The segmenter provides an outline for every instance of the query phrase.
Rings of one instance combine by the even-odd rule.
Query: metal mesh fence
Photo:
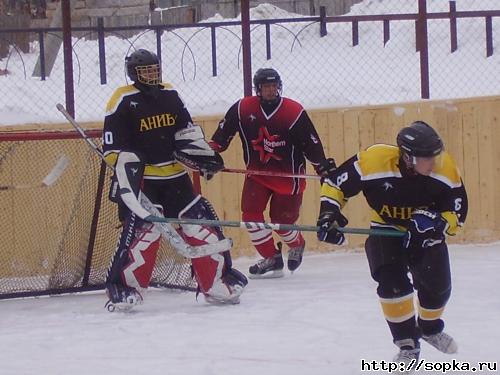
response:
[[[267,5],[261,5],[251,10],[251,60],[253,71],[261,67],[274,67],[281,73],[284,83],[284,95],[298,100],[307,108],[373,104],[419,100],[422,96],[422,81],[430,87],[430,97],[435,99],[488,95],[496,92],[494,81],[489,78],[497,69],[499,57],[495,52],[495,33],[500,27],[500,10],[466,13],[478,2],[471,3],[469,8],[452,10],[452,2],[429,2],[427,12],[428,76],[423,77],[422,56],[418,51],[419,36],[416,25],[419,15],[418,1],[404,1],[363,2],[354,6],[347,15],[335,17],[301,17]],[[199,25],[151,26],[128,28],[78,28],[73,32],[72,47],[76,117],[82,121],[102,121],[106,102],[117,87],[128,83],[124,67],[124,57],[139,47],[160,52],[164,81],[171,83],[180,93],[193,115],[223,114],[243,93],[242,33],[239,19],[222,21],[217,17]],[[0,62],[0,84],[2,124],[56,122],[61,120],[54,106],[65,99],[64,62],[60,30],[50,29],[30,33],[29,53],[21,52],[13,42],[8,53]],[[41,48],[45,51],[46,79],[40,79]],[[15,40],[13,32],[0,32],[0,38]],[[53,68],[49,69],[51,56],[55,59]],[[452,53],[453,38],[457,39],[457,45]]]
[[[498,74],[500,59],[498,52],[494,53],[495,47],[499,47],[498,38],[494,38],[500,29],[500,17],[491,17],[489,22],[487,17],[481,17],[456,19],[456,38],[454,43],[453,34],[453,26],[450,27],[450,21],[440,20],[429,20],[429,72],[430,92],[431,98],[469,97],[491,95],[498,95],[498,85],[494,77]],[[488,22],[490,23],[490,33],[488,37]]]
[[[68,139],[56,133],[55,138],[53,133],[37,134],[35,139],[28,134],[11,135],[0,137],[0,192],[0,222],[2,229],[0,236],[2,259],[0,263],[0,299],[16,295],[95,289],[103,287],[108,267],[114,252],[120,230],[115,205],[107,200],[110,178],[109,171],[103,170],[100,161],[81,139]],[[184,289],[193,289],[195,284],[192,278],[189,261],[179,256],[163,239],[151,284]],[[52,186],[40,187],[41,182],[63,154],[69,161],[69,165]]]

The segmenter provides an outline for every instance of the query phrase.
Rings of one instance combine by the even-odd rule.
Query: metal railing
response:
[[[221,114],[244,93],[244,82],[251,82],[251,71],[242,72],[245,64],[255,70],[263,66],[272,66],[279,70],[284,82],[284,94],[301,102],[308,108],[386,103],[432,98],[446,98],[492,94],[497,90],[490,77],[499,62],[494,53],[494,29],[500,29],[500,10],[457,11],[454,1],[450,1],[448,12],[428,12],[426,0],[415,0],[415,12],[384,14],[356,14],[328,17],[323,10],[318,17],[309,17],[202,23],[194,25],[146,25],[130,27],[106,27],[101,19],[95,27],[59,28],[0,30],[0,38],[7,39],[15,33],[31,33],[30,53],[23,53],[13,43],[7,56],[0,61],[0,93],[3,97],[0,113],[9,113],[0,123],[49,122],[60,120],[54,108],[55,102],[65,102],[70,111],[74,108],[79,119],[93,121],[102,119],[106,102],[116,87],[128,83],[123,64],[124,57],[137,47],[156,51],[161,60],[164,80],[172,83],[187,103],[188,108],[194,115]],[[47,49],[47,38],[66,40],[66,48],[58,49],[55,54]],[[249,46],[243,38],[245,27],[250,30]],[[136,30],[136,35],[124,38],[121,33]],[[48,70],[47,61],[51,55],[54,67]],[[251,54],[244,56],[244,48],[251,49]]]

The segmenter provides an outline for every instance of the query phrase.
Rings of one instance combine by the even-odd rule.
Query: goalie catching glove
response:
[[[445,240],[445,231],[447,226],[447,222],[438,212],[419,209],[414,211],[411,216],[409,226],[404,238],[403,239],[404,248],[428,248],[444,242]]]
[[[197,125],[192,125],[188,127],[180,130],[175,135],[175,147],[174,156],[177,160],[188,168],[194,170],[199,171],[202,176],[209,180],[218,172],[224,168],[224,163],[222,158],[217,152],[213,150],[206,141],[202,129]]]

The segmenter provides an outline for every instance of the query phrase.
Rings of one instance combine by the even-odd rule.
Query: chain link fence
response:
[[[391,102],[414,101],[426,96],[435,99],[497,94],[498,90],[494,77],[499,68],[500,58],[495,49],[500,29],[500,7],[493,1],[448,2],[444,1],[427,2],[427,13],[422,13],[423,0],[387,1],[365,1],[353,6],[347,15],[331,17],[323,14],[318,17],[304,17],[264,4],[251,9],[251,62],[253,72],[262,67],[274,67],[281,73],[284,84],[283,95],[299,100],[307,109],[351,105],[381,104]],[[74,102],[77,118],[81,121],[102,121],[106,102],[116,88],[129,83],[124,68],[124,58],[135,49],[144,48],[158,52],[161,57],[164,81],[171,83],[180,93],[193,115],[222,115],[243,93],[242,27],[239,19],[227,20],[215,17],[197,25],[155,26],[120,28],[102,26],[74,28],[71,39],[73,60]],[[66,101],[65,65],[61,29],[38,29],[34,30],[0,30],[0,39],[11,46],[0,60],[0,124],[39,123],[62,122],[54,104]],[[18,33],[27,34],[30,49],[22,51],[15,42]],[[419,53],[424,46],[429,54]]]

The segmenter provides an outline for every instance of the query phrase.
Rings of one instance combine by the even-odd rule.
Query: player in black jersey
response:
[[[424,122],[418,121],[402,129],[397,136],[397,147],[380,143],[360,152],[345,162],[323,182],[321,190],[321,207],[318,222],[320,240],[341,245],[345,237],[335,227],[347,225],[347,219],[340,213],[349,198],[362,191],[372,211],[371,227],[405,231],[405,237],[390,237],[368,236],[365,247],[372,277],[378,284],[377,293],[395,344],[401,349],[395,360],[409,363],[413,359],[418,359],[420,351],[419,339],[422,338],[442,352],[453,353],[458,349],[455,341],[443,331],[444,323],[441,317],[451,292],[450,266],[445,236],[455,234],[465,221],[468,207],[466,191],[455,163],[451,156],[443,150],[443,142],[433,128]],[[417,317],[415,317],[413,289],[417,290]],[[412,276],[412,282],[408,276],[408,271]]]
[[[193,125],[191,117],[177,92],[161,82],[159,59],[154,53],[139,49],[126,58],[126,70],[134,84],[118,88],[108,102],[103,133],[103,149],[106,160],[116,166],[116,172],[119,181],[125,181],[144,193],[167,217],[217,219],[214,209],[206,199],[195,193],[190,179],[183,165],[207,174],[214,174],[223,168],[222,158],[209,147],[199,126]],[[120,214],[124,227],[106,282],[108,295],[113,305],[125,307],[142,300],[142,291],[147,288],[152,274],[161,233],[153,225],[138,218],[121,204]],[[227,250],[220,253],[192,260],[193,272],[199,288],[208,302],[221,303],[237,303],[247,281],[245,276],[231,266],[231,256]],[[219,243],[225,239],[221,227],[214,228],[195,225],[182,225],[182,235],[186,242],[193,246]]]

